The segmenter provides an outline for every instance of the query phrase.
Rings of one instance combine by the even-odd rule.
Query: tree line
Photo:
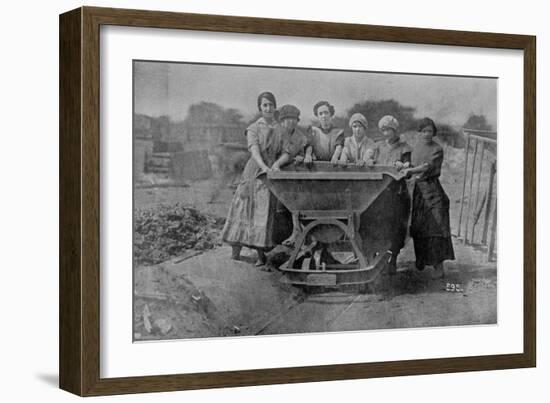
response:
[[[358,112],[363,114],[369,123],[368,135],[375,140],[379,135],[377,124],[381,117],[392,114],[399,122],[401,132],[416,130],[419,118],[415,117],[416,108],[404,105],[393,99],[385,100],[368,100],[356,103],[342,115],[341,114],[334,116],[334,124],[345,129],[347,133],[351,134],[348,125],[348,120],[351,115]],[[203,124],[209,124],[241,126],[243,129],[258,118],[258,113],[252,119],[246,120],[241,112],[234,108],[225,108],[217,104],[209,102],[200,102],[190,106],[185,119],[181,122],[170,122],[171,126],[181,129]],[[440,140],[454,147],[463,148],[465,143],[459,128],[455,127],[444,122],[437,122]],[[485,115],[471,113],[462,127],[466,128],[484,130],[493,130]],[[315,122],[300,122],[300,128],[304,129]],[[165,115],[157,119],[166,119]]]

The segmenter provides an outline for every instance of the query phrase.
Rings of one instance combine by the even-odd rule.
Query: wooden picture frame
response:
[[[532,367],[536,365],[536,147],[536,41],[534,36],[317,22],[101,8],[83,7],[60,16],[60,314],[60,388],[82,396],[103,395],[320,381]],[[524,182],[523,353],[497,355],[315,366],[117,378],[100,378],[100,283],[99,270],[100,224],[99,119],[100,29],[102,25],[198,30],[225,33],[245,33],[424,44],[522,50],[524,54]]]

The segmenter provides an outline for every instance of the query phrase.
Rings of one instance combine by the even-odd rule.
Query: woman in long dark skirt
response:
[[[387,239],[391,239],[390,250],[392,256],[389,262],[389,273],[394,275],[397,271],[396,263],[399,253],[404,246],[407,234],[411,203],[409,192],[405,179],[393,182],[380,197],[380,201],[375,220],[378,232]],[[398,135],[399,123],[396,118],[390,115],[386,115],[380,119],[378,126],[383,138],[375,144],[373,158],[375,165],[386,166],[393,166],[400,170],[410,167],[411,154],[412,148]]]
[[[407,175],[414,177],[413,205],[410,232],[414,242],[417,269],[423,270],[426,265],[433,266],[434,270],[433,274],[434,278],[444,277],[443,261],[448,260],[454,260],[455,256],[451,238],[449,214],[449,199],[441,185],[439,179],[443,157],[443,148],[432,139],[437,133],[437,128],[432,119],[425,118],[420,121],[418,129],[420,137],[418,142],[413,148],[411,156],[411,167],[404,170]]]

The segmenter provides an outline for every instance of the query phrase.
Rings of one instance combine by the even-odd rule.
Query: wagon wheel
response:
[[[367,262],[359,246],[363,243],[361,238],[354,228],[347,225],[337,219],[323,218],[325,219],[317,219],[307,225],[299,235],[295,243],[295,247],[289,260],[287,267],[294,268],[297,257],[305,241],[307,236],[312,230],[321,225],[329,225],[338,227],[342,231],[348,239],[358,259],[359,267],[363,268],[367,267]]]

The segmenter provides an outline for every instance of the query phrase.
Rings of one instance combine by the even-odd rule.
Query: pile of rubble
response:
[[[137,265],[153,265],[181,255],[191,250],[207,250],[221,245],[220,235],[225,219],[205,214],[191,207],[180,204],[161,205],[151,209],[135,210],[134,237],[134,258]]]
[[[220,314],[212,302],[205,293],[194,285],[185,274],[177,274],[169,272],[162,265],[138,267],[135,272],[134,281],[134,341],[149,340],[220,336],[231,335],[235,333]]]

